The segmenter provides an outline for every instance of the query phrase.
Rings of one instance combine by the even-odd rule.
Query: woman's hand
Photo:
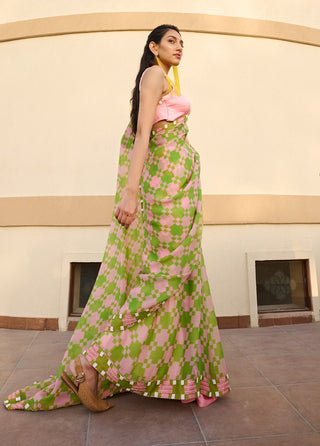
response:
[[[136,214],[138,206],[138,198],[136,193],[126,188],[124,188],[121,199],[116,208],[115,212],[115,216],[119,223],[127,229],[132,222],[134,221]]]

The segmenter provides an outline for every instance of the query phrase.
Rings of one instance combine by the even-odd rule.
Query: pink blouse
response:
[[[182,94],[179,96],[175,94],[172,95],[169,93],[162,97],[159,101],[157,105],[153,124],[157,122],[162,120],[173,121],[178,118],[187,114],[190,113],[190,103],[188,99]],[[139,90],[140,90],[142,78],[148,67],[142,74],[140,79]]]

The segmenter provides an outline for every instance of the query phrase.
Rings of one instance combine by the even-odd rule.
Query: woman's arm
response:
[[[152,128],[154,118],[157,104],[161,96],[163,90],[164,76],[161,66],[154,66],[147,71],[143,77],[141,84],[140,97],[140,102],[138,115],[137,128],[128,175],[126,186],[123,191],[122,197],[115,211],[115,216],[121,225],[127,227],[134,221],[137,208],[137,199],[141,175],[148,150],[150,135]]]

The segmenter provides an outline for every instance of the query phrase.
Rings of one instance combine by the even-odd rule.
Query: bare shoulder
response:
[[[165,78],[163,70],[159,65],[154,65],[146,69],[143,76],[141,84],[150,87],[154,86],[163,85],[163,81]]]

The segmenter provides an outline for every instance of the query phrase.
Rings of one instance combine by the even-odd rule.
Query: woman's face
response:
[[[178,66],[182,57],[183,49],[183,41],[180,34],[176,31],[170,28],[164,35],[158,45],[156,45],[156,49],[160,60],[163,64],[170,68],[170,66]]]

